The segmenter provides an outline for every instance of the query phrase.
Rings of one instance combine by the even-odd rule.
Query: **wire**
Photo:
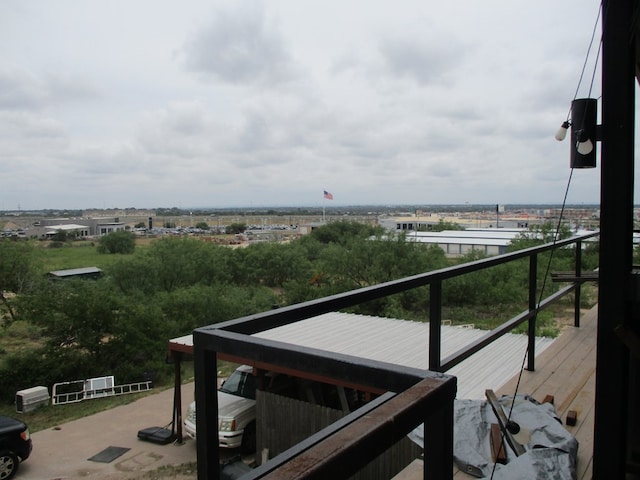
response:
[[[586,68],[590,54],[591,49],[593,45],[597,29],[597,26],[599,22],[602,10],[602,4],[600,4],[597,17],[593,27],[591,37],[583,65],[579,79],[573,99],[576,100],[577,96]],[[597,56],[596,58],[596,64],[597,62]],[[599,56],[599,49],[598,54]]]
[[[596,33],[602,10],[602,4],[601,2],[598,12],[592,31],[591,37],[585,58],[576,88],[573,97],[574,101],[577,97],[586,69],[590,55],[590,52],[593,45]],[[596,70],[595,65],[594,68],[590,87],[589,94],[591,93],[591,89],[593,85],[593,80]],[[599,45],[598,52],[596,56],[596,66],[600,54],[600,50],[602,42],[600,40]],[[569,120],[571,112],[571,106],[567,115],[567,120]]]
[[[571,168],[562,204],[560,213],[553,237],[552,245],[544,274],[537,303],[536,304],[532,320],[535,323],[537,319],[538,312],[542,301],[547,280],[551,266],[553,255],[556,249],[555,246],[559,239],[559,234],[563,219],[574,168]],[[529,354],[529,344],[527,343],[516,385],[515,390],[507,418],[507,425],[511,420],[513,411],[515,404],[515,400],[518,393],[525,366],[526,361]],[[494,461],[491,477],[492,480],[497,466],[497,461]],[[503,430],[501,438],[501,444],[504,445],[504,438],[505,434]]]
[[[559,238],[560,230],[562,223],[574,168],[571,167],[559,217],[553,237],[553,245],[550,252],[538,298],[531,321],[535,324],[543,297],[554,253],[556,249],[555,246]],[[592,32],[591,37],[577,86],[572,100],[576,99],[583,79],[588,61],[595,37],[602,10],[602,2],[599,8],[597,17]],[[515,390],[507,418],[507,424],[511,421],[516,398],[519,391],[522,378],[529,352],[529,344],[527,343],[516,384]],[[593,87],[598,61],[601,52],[602,40],[599,44],[590,84],[588,97],[590,97]],[[497,466],[497,461],[494,461],[492,472],[490,478],[493,479]],[[501,443],[504,449],[504,442],[505,432],[503,431],[501,437]],[[567,116],[568,121],[571,113],[571,107]]]
[[[531,321],[535,323],[537,319],[551,265],[558,240],[563,219],[574,169],[575,168],[571,167],[559,217],[553,237],[553,244],[549,255],[540,290],[538,300],[535,307]],[[596,34],[597,28],[602,12],[602,1],[599,7],[597,16],[593,27],[590,41],[573,98],[573,100],[576,100],[586,69]],[[507,424],[511,421],[516,398],[519,391],[522,378],[529,352],[529,343],[527,343],[517,379],[515,390],[507,418]],[[588,96],[590,99],[592,91],[602,46],[602,37],[600,40],[589,87],[589,92]],[[497,466],[497,459],[494,463],[490,479],[493,479]],[[505,433],[503,429],[501,437],[501,443],[504,449]],[[571,114],[571,105],[567,117],[568,122]],[[634,11],[634,15],[638,14],[639,10]]]

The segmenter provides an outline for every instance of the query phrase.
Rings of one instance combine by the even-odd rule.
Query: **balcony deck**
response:
[[[596,348],[597,306],[583,314],[580,328],[568,327],[557,340],[536,358],[536,368],[534,372],[524,371],[520,383],[518,394],[528,394],[541,401],[548,395],[553,395],[556,411],[570,433],[574,435],[579,443],[577,467],[577,480],[588,480],[592,479],[592,461],[594,418]],[[395,477],[394,480],[416,480],[422,478],[422,462],[416,461]],[[504,394],[513,395],[518,380],[516,376],[508,381],[495,392],[499,395]],[[577,411],[577,422],[575,426],[566,426],[566,415],[569,410]],[[463,480],[476,478],[458,470],[454,465],[454,479]]]

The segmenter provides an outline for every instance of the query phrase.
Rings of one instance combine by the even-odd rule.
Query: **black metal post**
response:
[[[635,73],[635,23],[634,6],[637,2],[630,0],[604,0],[602,4],[603,16],[602,106],[601,211],[597,348],[593,470],[593,478],[624,479],[626,467],[628,404],[628,352],[616,335],[614,329],[620,323],[628,321],[631,316],[629,297],[631,281],[633,217]]]
[[[173,412],[172,420],[173,422],[172,429],[176,434],[176,439],[179,444],[183,444],[182,415],[182,407],[181,384],[181,366],[182,352],[174,352],[174,389]]]
[[[537,312],[528,321],[528,340],[527,363],[527,370],[531,371],[535,371],[535,329],[536,325],[538,304],[537,295],[537,254],[532,254],[529,258],[529,290],[528,307],[530,312]]]
[[[577,281],[575,286],[574,297],[574,327],[580,327],[580,322],[581,312],[580,314],[581,297],[582,281]],[[575,246],[576,251],[575,254],[575,275],[577,278],[581,277],[582,265],[582,242],[578,240]]]
[[[196,444],[197,462],[197,480],[216,480],[220,478],[219,455],[217,383],[217,361],[216,352],[208,350],[199,344],[199,334],[194,332],[195,395],[197,408],[196,420],[197,440]]]
[[[442,281],[436,280],[430,284],[430,302],[429,306],[430,310],[429,343],[429,370],[436,371],[441,371],[441,339],[442,307]]]
[[[439,411],[433,412],[429,412],[425,420],[424,427],[424,449],[423,480],[436,479],[449,480],[453,478],[453,469],[449,459],[453,459],[453,439],[454,411],[453,402],[446,402]]]

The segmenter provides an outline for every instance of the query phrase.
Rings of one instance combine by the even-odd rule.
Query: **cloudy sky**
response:
[[[578,84],[599,8],[597,1],[429,0],[352,0],[345,2],[318,0],[266,0],[262,1],[170,0],[2,0],[0,10],[0,210],[54,208],[198,207],[322,205],[324,189],[335,195],[332,205],[389,204],[562,203],[570,172],[568,142],[555,142],[553,135],[566,116],[577,89],[579,97],[600,97],[599,71],[592,86],[597,40],[579,90]],[[599,169],[574,171],[568,201],[574,204],[599,202]]]

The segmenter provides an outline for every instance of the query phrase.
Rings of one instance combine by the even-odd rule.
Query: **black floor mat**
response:
[[[122,447],[110,446],[88,459],[88,460],[97,462],[108,463],[112,461],[125,453],[130,450],[130,448]]]

